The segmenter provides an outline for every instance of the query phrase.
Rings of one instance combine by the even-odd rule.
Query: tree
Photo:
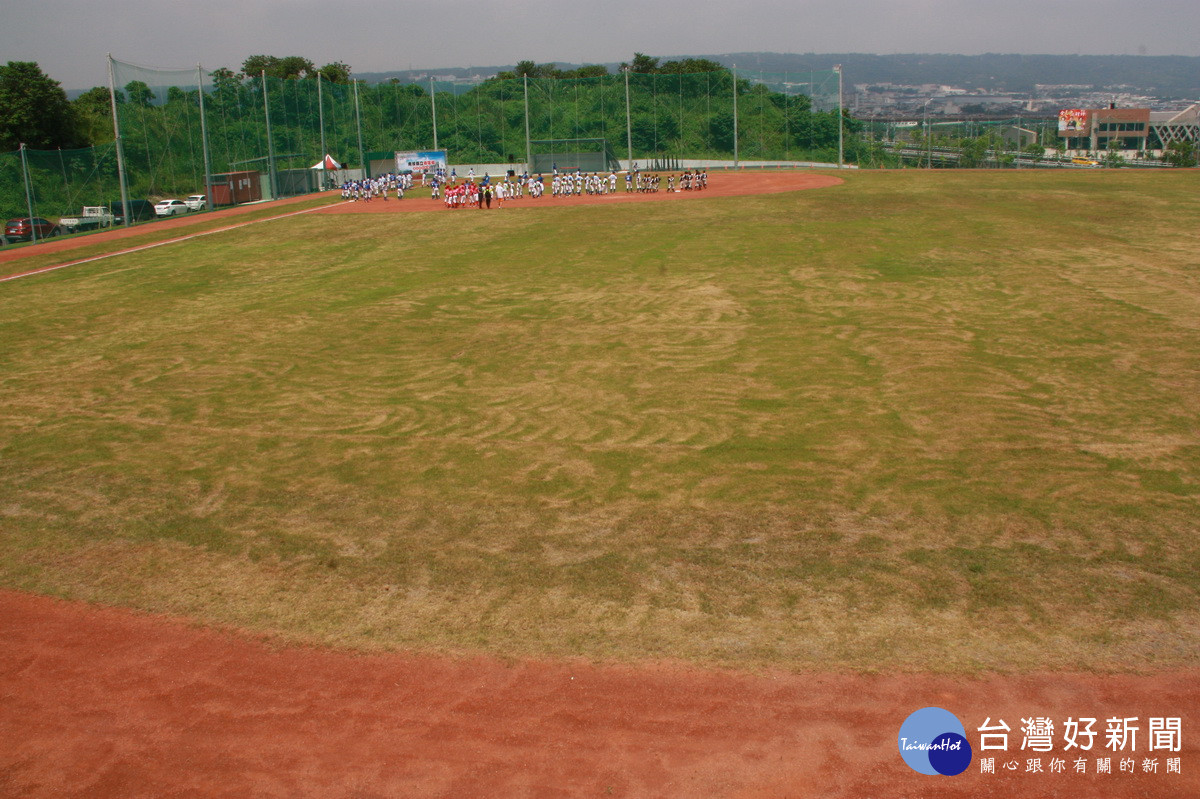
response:
[[[1176,141],[1170,143],[1164,155],[1164,160],[1174,166],[1187,167],[1195,167],[1198,163],[1198,153],[1194,142],[1186,141]]]
[[[281,58],[267,55],[252,55],[243,62],[242,71],[248,77],[259,77],[265,72],[267,77],[279,79],[297,79],[314,74],[316,70],[311,60],[298,56],[289,56]]]
[[[530,60],[521,60],[512,71],[515,77],[539,77],[539,69],[536,63]]]
[[[107,87],[97,86],[78,96],[72,103],[77,126],[77,131],[82,140],[92,145],[106,143],[113,140],[114,136],[112,123],[110,91]],[[118,91],[116,96],[118,104],[124,103],[124,94]]]
[[[16,150],[22,143],[34,149],[71,148],[83,143],[78,132],[74,112],[61,85],[44,74],[36,62],[10,62],[0,69],[0,150]]]
[[[323,79],[336,84],[350,84],[352,72],[350,66],[340,61],[335,61],[321,67],[318,71]]]
[[[145,82],[141,81],[132,81],[126,85],[125,90],[128,95],[130,104],[140,107],[147,107],[151,105],[154,98],[153,92]]]
[[[584,65],[568,73],[570,77],[587,78],[603,77],[609,74],[607,68],[602,65]]]
[[[633,61],[629,63],[622,63],[621,69],[636,73],[649,74],[653,74],[659,72],[659,58],[653,58],[641,53],[635,53]]]
[[[726,68],[720,64],[709,59],[688,58],[678,61],[668,61],[655,71],[664,74],[691,74],[709,72],[723,72]],[[640,70],[634,69],[635,72]]]

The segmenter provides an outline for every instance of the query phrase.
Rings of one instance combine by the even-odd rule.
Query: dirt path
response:
[[[970,679],[923,676],[853,676],[833,674],[737,674],[674,665],[600,666],[569,662],[514,662],[405,655],[375,656],[287,647],[188,625],[181,621],[0,591],[0,795],[8,797],[772,797],[1037,797],[1064,796],[1180,797],[1200,795],[1195,725],[1200,704],[1200,671],[1143,676],[1035,675]],[[1011,755],[1023,771],[1032,752],[1019,752],[1021,716],[1094,717],[1139,717],[1142,737],[1150,716],[1182,716],[1183,752],[1148,752],[1144,736],[1137,740],[1136,773],[1121,773],[1115,756],[1111,775],[1095,776],[1094,759],[1105,754],[1102,731],[1084,776],[1073,773],[1072,755],[1066,773],[1050,773],[1050,755],[1043,756],[1044,774],[1008,773],[997,760],[996,775],[980,774],[978,759],[959,777],[927,777],[910,771],[897,754],[896,733],[909,713],[931,703],[950,709],[963,721],[973,746],[985,717],[1002,718],[1012,727]],[[1180,757],[1182,774],[1167,774],[1167,756]],[[1157,758],[1157,774],[1142,770],[1149,757]]]

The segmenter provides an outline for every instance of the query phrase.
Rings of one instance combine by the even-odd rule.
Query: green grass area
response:
[[[940,669],[1147,668],[1196,664],[1200,645],[1200,291],[1197,175],[1192,173],[850,172],[844,186],[796,194],[629,205],[345,217],[305,214],[0,286],[0,585],[179,614],[302,640],[351,646],[629,659],[666,657],[741,666]]]
[[[117,238],[108,235],[113,229],[62,235],[67,240],[80,245],[65,252],[47,252],[42,244],[58,242],[58,237],[36,242],[11,242],[0,251],[27,250],[26,254],[16,260],[0,263],[0,277],[72,261],[121,252],[129,248],[173,240],[185,236],[223,229],[232,225],[261,220],[325,205],[338,201],[334,194],[326,192],[282,204],[270,203],[257,206],[242,206],[232,216],[221,209],[213,213],[206,212],[144,221],[132,227],[133,236]],[[184,221],[190,224],[180,227],[161,223]]]

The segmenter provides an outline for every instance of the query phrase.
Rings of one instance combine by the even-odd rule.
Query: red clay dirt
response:
[[[604,665],[404,654],[370,655],[280,645],[155,616],[0,590],[0,797],[730,797],[768,799],[787,797],[1200,797],[1200,773],[1194,725],[1200,705],[1200,672],[1193,670],[1134,675],[1039,674],[1015,676],[858,675],[831,673],[737,673],[670,664]],[[979,752],[965,773],[955,777],[925,776],[909,770],[897,752],[897,730],[911,711],[930,705],[945,707],[961,719],[973,747],[986,717],[1011,726],[1009,752]],[[1056,737],[1054,753],[1021,752],[1021,718],[1036,717],[1101,719],[1086,775],[1073,773],[1075,758]],[[1148,751],[1149,717],[1182,717],[1182,752]],[[1105,750],[1105,719],[1139,717],[1134,754]],[[981,773],[979,755],[997,756],[995,774]],[[1112,757],[1112,774],[1096,775],[1096,757]],[[1052,773],[1051,757],[1064,758],[1066,772]],[[1024,773],[1033,758],[1041,758],[1043,773]],[[1120,771],[1121,757],[1133,757],[1133,774]],[[1168,773],[1168,758],[1179,758],[1180,773]]]

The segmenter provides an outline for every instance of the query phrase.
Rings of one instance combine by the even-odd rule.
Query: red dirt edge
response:
[[[1035,674],[970,678],[924,674],[739,673],[668,663],[617,665],[402,654],[370,655],[287,646],[190,625],[184,621],[0,590],[0,796],[13,797],[758,797],[1200,797],[1200,774],[1194,726],[1200,701],[1200,670],[1137,675]],[[929,704],[944,707],[962,719],[973,747],[986,716],[1010,725],[1010,750],[991,774],[980,774],[979,751],[967,771],[956,777],[927,777],[909,770],[897,752],[897,732],[908,714]],[[1021,717],[1098,717],[1088,775],[1073,774],[1073,757],[1056,738],[1054,754],[1067,759],[1066,773],[1051,773],[1046,754],[1043,774],[1022,773],[1035,752],[1021,751]],[[1104,719],[1139,716],[1135,774],[1119,772],[1120,754],[1104,750]],[[1182,717],[1182,752],[1147,752],[1148,717]],[[1112,775],[1095,775],[1095,757],[1113,756]],[[1167,756],[1181,758],[1181,774],[1166,774]],[[1143,759],[1157,757],[1157,773],[1144,773]],[[1018,760],[1021,770],[1009,773],[999,764]]]

